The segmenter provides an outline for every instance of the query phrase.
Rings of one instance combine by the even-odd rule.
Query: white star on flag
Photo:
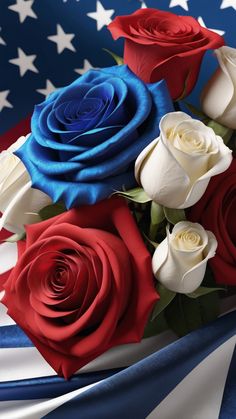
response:
[[[236,10],[236,0],[223,0],[221,4],[220,9],[223,9],[231,7],[235,10]]]
[[[37,55],[26,55],[22,49],[20,48],[18,48],[18,58],[16,58],[9,60],[10,63],[18,66],[19,68],[21,78],[27,71],[31,71],[37,73],[38,73],[38,70],[33,63],[34,60],[36,59]]]
[[[46,97],[51,93],[56,90],[56,88],[49,79],[46,79],[46,85],[44,89],[37,89],[37,92],[45,96]]]
[[[171,0],[170,5],[169,3],[169,8],[175,7],[177,6],[181,7],[185,10],[187,11],[189,10],[188,7],[188,3],[187,5],[188,0]]]
[[[57,51],[59,55],[61,53],[65,50],[63,49],[68,49],[74,52],[77,51],[71,42],[71,41],[75,36],[75,34],[69,33],[65,33],[63,29],[60,24],[57,24],[57,33],[56,35],[48,36],[48,39],[51,41],[56,43],[57,45]]]
[[[6,45],[6,43],[2,37],[0,37],[0,45]]]
[[[9,9],[17,13],[18,13],[20,22],[21,22],[22,24],[27,17],[36,18],[37,20],[37,16],[35,13],[32,9],[32,8],[34,1],[35,0],[16,0],[16,3],[12,5],[8,6]]]
[[[141,4],[140,8],[143,9],[147,8],[147,4],[146,6],[145,2],[142,1]]]
[[[222,36],[225,34],[225,31],[217,29],[208,28],[203,20],[204,19],[200,16],[199,18],[198,16],[198,21],[201,26],[210,30]]]
[[[99,31],[104,27],[102,26],[106,26],[111,23],[111,16],[114,14],[115,10],[113,9],[105,9],[99,0],[96,3],[96,12],[93,12],[87,13],[87,16],[97,21],[97,30]]]
[[[75,72],[82,75],[83,74],[87,72],[89,70],[94,68],[90,62],[86,59],[84,59],[83,63],[83,67],[81,68],[74,69]]]
[[[7,100],[7,96],[9,95],[10,91],[11,90],[7,90],[3,91],[0,91],[0,113],[4,107],[11,108],[13,108],[12,104]]]

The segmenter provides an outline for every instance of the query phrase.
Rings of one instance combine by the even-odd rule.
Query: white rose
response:
[[[44,193],[31,187],[32,183],[29,175],[25,167],[18,157],[13,154],[27,139],[27,137],[20,137],[12,146],[0,153],[0,211],[3,215],[0,219],[0,229],[4,227],[8,230],[14,233],[20,233],[24,232],[24,224],[31,224],[40,221],[40,217],[34,214],[47,205],[51,204],[51,199]]]
[[[224,46],[214,51],[219,63],[219,67],[218,69],[209,81],[203,91],[201,100],[202,104],[202,108],[206,115],[229,128],[236,129],[236,49]]]
[[[217,136],[211,128],[206,126],[200,121],[194,119],[185,113],[181,112],[173,112],[165,115],[160,122],[160,136],[149,144],[141,153],[138,157],[135,164],[135,175],[137,180],[142,186],[149,197],[154,201],[169,208],[186,208],[195,204],[203,195],[207,187],[211,177],[225,171],[230,166],[232,159],[232,152],[224,143],[221,137]]]
[[[204,277],[208,259],[214,257],[217,246],[217,241],[213,233],[205,230],[200,224],[186,221],[181,221],[175,225],[171,233],[167,232],[167,237],[157,247],[153,256],[152,262],[153,272],[155,276],[166,288],[179,293],[187,294],[196,290],[200,285]]]

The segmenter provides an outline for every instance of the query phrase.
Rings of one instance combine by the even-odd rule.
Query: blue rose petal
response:
[[[36,106],[32,119],[32,134],[24,144],[15,153],[23,162],[31,176],[33,186],[43,191],[52,197],[53,201],[63,200],[68,208],[79,205],[92,204],[107,197],[116,190],[128,189],[136,185],[134,177],[134,162],[139,154],[159,133],[159,120],[165,114],[173,110],[173,106],[164,80],[153,84],[145,84],[125,66],[115,66],[99,70],[90,70],[70,85],[54,92],[42,103]]]

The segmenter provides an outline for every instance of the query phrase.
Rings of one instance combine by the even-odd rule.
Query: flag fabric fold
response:
[[[7,373],[8,368],[14,369],[14,365],[3,368],[2,362],[6,363],[7,359],[12,360],[12,350],[15,355],[16,364],[21,361],[20,369],[23,371],[27,366],[27,350],[37,351],[17,325],[11,324],[6,325],[8,317],[5,313],[5,325],[1,321],[0,334],[1,338],[0,353],[0,408],[0,417],[9,418],[63,418],[67,416],[71,418],[127,418],[134,417],[138,419],[160,417],[164,419],[172,418],[175,411],[177,416],[186,419],[190,417],[216,419],[226,419],[236,407],[232,395],[235,388],[235,377],[236,311],[232,311],[206,326],[193,332],[178,340],[173,335],[164,333],[158,337],[144,339],[141,344],[124,345],[106,353],[88,366],[68,380],[58,377],[48,368],[49,375],[37,376],[37,369],[22,380],[20,370],[17,375]],[[43,361],[40,354],[37,362],[43,366]],[[131,365],[132,353],[137,361]],[[122,352],[126,353],[123,359],[119,356]]]

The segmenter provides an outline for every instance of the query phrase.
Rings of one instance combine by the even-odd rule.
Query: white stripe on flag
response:
[[[165,419],[171,419],[175,418],[188,419],[192,418],[197,419],[218,419],[227,375],[234,350],[236,342],[236,336],[233,336],[209,355],[192,370],[168,395],[148,416],[147,419],[154,419],[158,418]]]
[[[22,402],[17,403],[7,402],[0,402],[0,418],[5,419],[40,419],[47,414],[63,404],[64,403],[79,395],[102,382],[104,380],[91,384],[80,389],[70,392],[58,397],[48,400],[44,401],[40,400],[24,401],[23,405],[22,407]]]
[[[123,367],[131,365],[135,363],[154,352],[162,348],[177,339],[176,336],[170,331],[165,332],[156,336],[142,340],[142,342],[117,346],[118,347],[113,348],[101,355],[81,369],[80,368],[79,373],[85,373]],[[55,372],[45,360],[35,347],[26,347],[24,348],[4,348],[0,349],[0,382],[28,379],[37,377],[50,376],[55,375]]]
[[[9,316],[7,314],[7,308],[0,302],[0,328],[2,326],[14,325],[15,323],[13,319]],[[0,292],[0,300],[1,302],[2,295],[3,297],[3,292]]]
[[[18,254],[17,253],[17,244],[15,243],[5,242],[0,245],[0,274],[6,272],[15,266],[17,259]]]

